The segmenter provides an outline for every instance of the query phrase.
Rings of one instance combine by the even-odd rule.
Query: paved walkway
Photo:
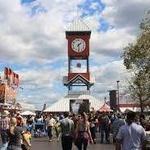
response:
[[[56,140],[54,140],[51,142],[48,141],[48,137],[42,137],[38,138],[32,138],[32,149],[30,150],[62,150],[61,146],[61,142]],[[88,146],[88,150],[115,150],[114,146],[111,144],[100,144],[100,142],[98,138],[97,144],[91,144]],[[76,146],[74,145],[73,144],[73,149],[71,150],[77,150]],[[1,145],[1,137],[0,139],[0,147]]]
[[[32,150],[61,150],[61,144],[60,140],[58,143],[55,139],[53,142],[48,142],[48,139],[46,138],[33,138],[32,143]],[[88,146],[88,150],[113,150],[115,149],[113,145],[111,144],[101,144],[97,143],[99,144],[91,144]],[[73,150],[77,150],[76,146],[73,146]]]

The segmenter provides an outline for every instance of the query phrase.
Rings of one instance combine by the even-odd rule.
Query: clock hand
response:
[[[81,43],[80,42],[77,46],[78,48],[78,53],[80,49],[79,45],[80,47]]]
[[[81,44],[80,42],[78,45],[78,48]]]
[[[78,43],[77,48],[78,46],[78,51],[79,53],[81,43]]]

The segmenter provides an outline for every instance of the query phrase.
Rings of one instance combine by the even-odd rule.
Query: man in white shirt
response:
[[[56,122],[56,121],[53,117],[51,113],[50,115],[47,123],[47,127],[48,133],[49,141],[52,141],[52,135],[53,137],[52,131],[54,126]]]
[[[145,143],[144,145],[146,138],[146,134],[144,128],[142,126],[135,123],[136,114],[132,111],[127,113],[127,118],[126,122],[127,122],[125,125],[121,126],[117,135],[116,138],[117,143],[116,144],[116,150],[144,150]]]

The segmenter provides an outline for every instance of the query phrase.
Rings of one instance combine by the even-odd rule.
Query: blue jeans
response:
[[[6,150],[8,145],[8,131],[6,130],[1,130],[1,137],[2,141],[1,150]]]
[[[4,144],[8,142],[8,131],[6,130],[1,130],[1,135],[2,143]]]
[[[21,146],[19,147],[20,146],[10,145],[7,147],[7,150],[22,150]]]
[[[100,133],[101,131],[101,143],[103,143],[104,139],[104,134],[105,136],[105,141],[108,142],[109,142],[109,129],[106,125],[105,127],[101,127]]]
[[[7,150],[8,142],[6,143],[1,145],[0,150]]]
[[[61,140],[62,148],[64,150],[72,150],[72,146],[73,140],[72,136],[68,136],[62,135],[61,139],[62,141]]]

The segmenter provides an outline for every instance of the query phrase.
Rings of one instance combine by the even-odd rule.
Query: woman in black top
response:
[[[30,143],[28,143],[24,137],[24,133],[23,135],[24,132],[22,127],[17,126],[17,122],[16,118],[11,118],[10,123],[10,128],[8,132],[9,137],[9,141],[7,150],[23,150],[21,149],[22,139],[25,140],[26,143],[30,146],[31,146]]]
[[[92,143],[93,143],[92,136],[91,138],[90,126],[87,116],[84,112],[82,115],[81,113],[81,116],[77,123],[76,128],[75,135],[76,133],[75,145],[77,146],[78,150],[87,150],[87,148],[89,141]]]

